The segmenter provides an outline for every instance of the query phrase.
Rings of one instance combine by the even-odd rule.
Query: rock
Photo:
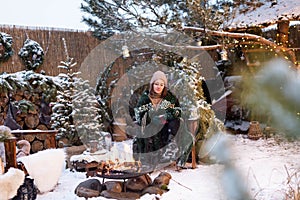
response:
[[[152,183],[151,177],[149,175],[145,174],[145,175],[140,176],[136,178],[129,179],[126,183],[126,187],[127,189],[132,191],[139,192],[146,188],[147,187]]]
[[[91,197],[95,197],[99,196],[101,191],[102,191],[102,185],[98,179],[89,179],[85,181],[80,183],[75,189],[75,194],[80,197],[90,198]]]
[[[120,200],[135,200],[140,198],[140,195],[136,193],[132,192],[124,192],[118,193],[110,191],[105,190],[103,191],[102,191],[100,195],[106,198],[110,198]]]
[[[100,192],[99,191],[86,188],[82,187],[77,187],[76,190],[76,192],[75,192],[78,197],[83,197],[87,199],[89,198],[96,197],[100,196]]]
[[[172,178],[171,174],[170,174],[166,172],[162,172],[154,179],[153,184],[154,185],[156,185],[160,187],[163,185],[168,185],[171,178]]]
[[[143,195],[147,193],[152,194],[157,194],[162,195],[164,193],[163,189],[160,188],[156,186],[151,186],[146,188],[142,191],[141,195]]]
[[[103,184],[106,186],[106,190],[113,192],[119,193],[122,192],[123,188],[123,184],[122,182],[114,181],[108,181]]]

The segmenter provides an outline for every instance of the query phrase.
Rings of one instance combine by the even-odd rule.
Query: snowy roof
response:
[[[275,24],[279,21],[287,20],[291,21],[295,21],[300,20],[300,2],[297,0],[277,0],[277,3],[274,3],[274,1],[264,1],[264,4],[259,7],[255,8],[251,8],[245,13],[240,13],[236,14],[235,18],[225,27],[229,29],[243,28],[259,26],[266,27]]]

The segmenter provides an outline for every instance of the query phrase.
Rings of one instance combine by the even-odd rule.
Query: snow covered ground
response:
[[[254,199],[261,200],[275,200],[286,199],[285,196],[288,191],[289,186],[295,187],[295,183],[300,185],[300,178],[297,180],[293,175],[296,171],[300,176],[300,142],[289,142],[282,140],[271,138],[268,139],[250,140],[244,135],[229,135],[230,149],[230,159],[240,174],[242,182],[246,184],[248,191]],[[143,200],[152,200],[156,198],[164,200],[190,200],[194,199],[211,200],[223,200],[228,199],[220,181],[222,178],[222,173],[224,168],[223,164],[204,164],[198,164],[196,169],[184,169],[180,172],[176,171],[174,167],[170,167],[164,170],[168,172],[172,175],[172,179],[169,185],[169,191],[161,196],[145,195],[140,198]],[[54,191],[38,195],[38,200],[67,199],[65,200],[84,199],[76,196],[74,192],[76,186],[81,182],[86,180],[85,173],[76,172],[72,172],[65,170],[62,175],[57,186]],[[160,172],[158,171],[151,174],[154,179]],[[291,181],[288,184],[288,177],[292,177]],[[101,197],[91,199],[107,199]]]

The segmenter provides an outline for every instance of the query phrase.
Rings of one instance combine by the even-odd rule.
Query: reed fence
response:
[[[66,52],[64,45],[63,38],[65,39],[68,53],[70,57],[74,58],[77,64],[73,69],[75,72],[79,69],[81,64],[92,49],[96,47],[100,42],[99,40],[92,36],[91,32],[78,30],[66,29],[51,28],[43,27],[32,27],[18,26],[0,25],[0,31],[11,35],[13,39],[13,43],[12,47],[14,52],[13,56],[6,61],[0,63],[0,72],[14,73],[15,72],[25,70],[25,66],[22,62],[22,59],[18,55],[19,50],[22,48],[24,43],[26,39],[30,39],[35,41],[40,44],[44,51],[44,60],[43,64],[39,67],[38,72],[42,70],[45,71],[46,75],[54,76],[60,73],[66,73],[66,70],[57,67],[61,61],[65,61],[67,57]]]

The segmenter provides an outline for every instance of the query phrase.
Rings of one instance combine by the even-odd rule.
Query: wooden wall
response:
[[[64,46],[63,37],[65,39],[69,56],[73,58],[78,64],[74,67],[74,71],[77,71],[80,67],[81,64],[92,49],[96,47],[100,42],[99,40],[92,36],[91,32],[67,29],[48,28],[28,27],[16,26],[0,25],[0,31],[8,34],[12,36],[13,40],[13,45],[12,47],[14,52],[13,56],[6,61],[0,63],[0,72],[6,72],[11,73],[24,70],[26,69],[21,59],[18,55],[19,50],[23,47],[23,44],[27,38],[28,38],[37,42],[40,44],[44,51],[44,60],[43,64],[39,67],[37,72],[43,70],[48,75],[54,76],[60,73],[66,73],[66,70],[58,68],[57,67],[60,63],[60,61],[66,61],[66,55]]]

